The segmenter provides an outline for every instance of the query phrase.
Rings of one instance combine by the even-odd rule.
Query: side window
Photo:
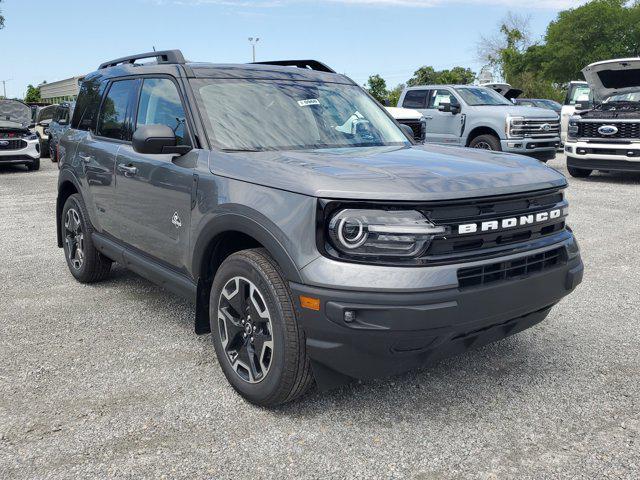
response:
[[[73,129],[86,130],[95,129],[95,123],[100,105],[100,101],[103,94],[106,82],[100,82],[96,79],[83,81],[78,97],[71,125]]]
[[[423,109],[425,108],[427,92],[427,90],[409,90],[406,94],[403,101],[403,108]]]
[[[126,140],[128,136],[127,131],[127,111],[133,91],[138,85],[137,80],[122,80],[113,82],[103,102],[98,119],[96,131],[97,135],[120,140]]]
[[[444,89],[439,89],[431,92],[427,109],[438,109],[439,106],[444,103],[448,103],[452,105],[459,105],[459,103],[455,96],[449,91]]]
[[[175,133],[178,145],[185,145],[185,113],[176,86],[171,80],[164,78],[158,79],[145,79],[142,87],[138,109],[136,128],[142,125],[147,125],[156,124],[169,126]]]

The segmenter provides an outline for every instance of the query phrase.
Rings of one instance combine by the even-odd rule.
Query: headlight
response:
[[[577,139],[579,131],[579,124],[578,119],[577,117],[573,117],[569,119],[567,131],[567,137],[571,139]]]
[[[508,138],[523,138],[524,136],[522,128],[523,127],[524,117],[507,117],[506,122],[506,134]]]
[[[416,257],[427,248],[435,235],[446,233],[445,227],[436,226],[432,223],[420,212],[413,210],[394,211],[359,209],[342,209],[331,217],[328,226],[328,234],[331,245],[340,253],[350,256],[361,257],[386,256],[399,257]]]

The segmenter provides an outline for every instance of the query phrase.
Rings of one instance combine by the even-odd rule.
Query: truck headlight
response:
[[[331,246],[343,255],[358,257],[372,257],[376,256],[397,257],[415,257],[422,253],[429,245],[434,236],[446,233],[446,227],[436,226],[432,223],[420,212],[413,210],[342,209],[332,216],[328,225],[328,235]]]
[[[579,125],[578,118],[572,117],[569,120],[567,130],[567,135],[568,139],[577,139],[579,131]]]
[[[511,139],[518,138],[524,138],[523,126],[524,122],[524,117],[514,117],[508,116],[506,120],[506,136]]]

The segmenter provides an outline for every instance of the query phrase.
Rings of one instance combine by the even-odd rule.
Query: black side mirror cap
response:
[[[174,131],[169,127],[165,125],[144,125],[139,127],[133,134],[132,143],[133,148],[137,153],[146,154],[177,154],[182,155],[187,153],[192,150],[192,147],[187,145],[177,145],[177,140]]]
[[[454,115],[460,113],[461,109],[459,105],[448,103],[443,103],[438,106],[438,110],[442,112],[446,112],[454,114]]]

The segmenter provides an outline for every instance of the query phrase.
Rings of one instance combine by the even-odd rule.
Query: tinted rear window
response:
[[[402,107],[407,108],[421,109],[425,108],[426,102],[427,90],[411,90],[406,93]]]

